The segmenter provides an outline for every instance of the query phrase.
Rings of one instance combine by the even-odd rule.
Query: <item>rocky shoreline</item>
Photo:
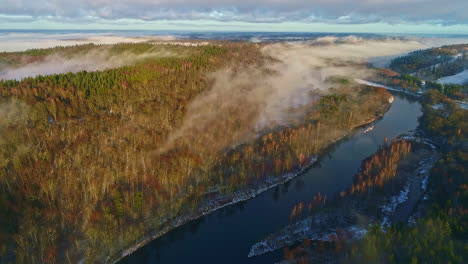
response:
[[[107,257],[107,263],[116,263],[128,256],[152,241],[164,235],[170,231],[187,223],[194,220],[228,206],[241,202],[249,200],[264,192],[277,186],[284,184],[293,179],[301,175],[311,167],[319,158],[318,156],[309,157],[309,162],[296,172],[287,173],[279,177],[269,177],[262,183],[255,186],[236,191],[228,195],[220,195],[204,202],[204,204],[199,208],[197,213],[183,215],[171,220],[169,224],[164,225],[161,229],[154,233],[147,236],[133,246],[123,251],[117,256],[112,257],[110,256]],[[390,97],[389,102],[383,113],[361,122],[352,128],[351,132],[356,129],[372,123],[377,120],[382,118],[386,112],[390,109],[393,97]],[[345,138],[351,133],[348,133],[331,141],[330,146]]]

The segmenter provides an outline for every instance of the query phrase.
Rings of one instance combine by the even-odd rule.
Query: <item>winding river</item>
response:
[[[420,103],[401,94],[394,94],[395,99],[390,109],[383,118],[375,122],[375,129],[367,133],[363,133],[365,128],[357,129],[353,134],[333,145],[319,161],[305,173],[284,185],[277,187],[265,192],[251,200],[221,209],[173,230],[167,234],[143,247],[124,259],[119,263],[254,263],[271,263],[281,260],[283,252],[280,250],[257,257],[247,258],[251,246],[269,234],[279,230],[289,223],[289,217],[292,207],[300,202],[310,202],[315,194],[320,192],[330,198],[342,190],[351,186],[354,175],[360,166],[362,160],[375,153],[387,137],[391,139],[401,134],[407,133],[415,129],[418,124],[418,118],[422,113]]]

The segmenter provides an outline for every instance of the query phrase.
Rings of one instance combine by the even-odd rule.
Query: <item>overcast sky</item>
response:
[[[118,29],[151,29],[155,30],[174,29],[224,30],[311,31],[376,32],[453,33],[468,34],[468,0],[297,0],[132,0],[0,0],[0,28],[7,29],[11,28]]]

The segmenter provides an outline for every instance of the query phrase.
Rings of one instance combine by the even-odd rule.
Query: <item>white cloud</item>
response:
[[[0,14],[13,16],[20,15],[28,15],[36,17],[57,17],[65,19],[78,19],[85,17],[99,19],[138,19],[150,21],[157,20],[205,20],[228,21],[263,22],[269,23],[291,21],[316,22],[351,23],[370,23],[383,22],[387,23],[414,22],[426,22],[448,24],[468,24],[468,0],[395,0],[391,1],[377,0],[360,0],[356,1],[344,0],[223,0],[216,1],[204,0],[80,0],[73,1],[65,0],[0,0]]]

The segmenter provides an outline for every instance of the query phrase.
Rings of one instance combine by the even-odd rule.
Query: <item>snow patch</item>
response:
[[[390,201],[388,204],[381,206],[382,212],[384,216],[382,220],[381,226],[383,230],[387,230],[385,229],[390,226],[391,223],[390,218],[396,210],[397,206],[405,202],[408,198],[409,191],[410,187],[410,183],[407,183],[398,195],[391,197]]]
[[[424,193],[427,189],[427,187],[429,176],[429,175],[425,175],[421,182],[421,188]]]
[[[440,78],[437,82],[443,84],[457,84],[461,85],[468,81],[468,69],[457,74]]]
[[[437,104],[430,106],[435,110],[441,110],[442,109],[443,110],[444,109],[444,105],[441,103]]]

